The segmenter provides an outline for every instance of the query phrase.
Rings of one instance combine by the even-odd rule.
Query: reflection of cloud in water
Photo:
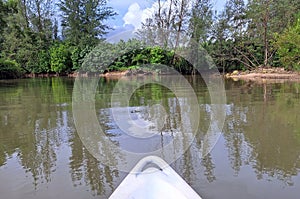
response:
[[[143,153],[155,151],[169,144],[174,145],[174,150],[180,150],[186,147],[185,145],[189,143],[192,138],[188,134],[192,132],[191,123],[191,119],[188,113],[190,108],[187,106],[188,102],[183,99],[170,98],[168,101],[169,107],[164,108],[162,105],[127,107],[116,107],[114,111],[110,108],[100,109],[98,117],[101,123],[104,127],[105,132],[109,139],[117,143],[122,150],[138,153]],[[212,110],[217,108],[217,106],[205,104],[200,106],[201,111],[202,109],[203,118],[209,118],[204,122],[209,124],[211,122],[210,128],[201,128],[204,131],[209,133],[199,132],[196,137],[201,140],[196,148],[194,148],[198,157],[204,157],[213,147],[216,143],[217,138],[221,132]],[[182,112],[180,108],[176,108],[177,105],[181,107],[185,107]],[[112,113],[119,113],[115,115]]]
[[[155,151],[168,144],[174,139],[180,139],[181,133],[184,129],[180,129],[181,125],[177,124],[181,121],[177,118],[179,114],[167,114],[163,106],[159,105],[152,106],[124,107],[111,108],[103,109],[99,110],[100,114],[99,116],[101,124],[105,126],[105,132],[113,141],[117,141],[122,149],[138,153],[143,153]]]

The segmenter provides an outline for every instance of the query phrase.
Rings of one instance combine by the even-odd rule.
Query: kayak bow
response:
[[[160,158],[155,156],[148,156],[139,161],[137,164],[127,176],[113,193],[109,199],[153,199],[162,198],[166,199],[170,198],[175,199],[202,199],[180,176],[164,161]]]

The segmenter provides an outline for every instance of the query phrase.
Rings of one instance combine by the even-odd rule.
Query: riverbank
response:
[[[118,79],[119,78],[124,77],[139,76],[143,76],[162,75],[172,75],[175,73],[169,72],[164,72],[152,70],[144,69],[128,69],[130,70],[118,71],[109,71],[102,73],[95,73],[87,72],[83,73],[77,72],[67,75],[70,77],[97,77],[114,78]]]
[[[288,71],[283,68],[259,68],[252,71],[234,71],[231,73],[227,73],[224,78],[231,79],[236,80],[236,81],[240,80],[249,81],[254,81],[259,82],[261,81],[276,82],[295,81],[300,82],[300,72],[294,71]]]
[[[274,82],[278,83],[290,81],[295,82],[300,82],[300,72],[292,71],[288,71],[283,68],[260,68],[250,71],[234,71],[231,73],[224,74],[226,79],[232,79],[235,81],[242,80],[246,81],[261,82]],[[102,73],[98,73],[86,72],[82,73],[80,72],[76,72],[68,74],[61,75],[55,74],[29,74],[25,75],[26,78],[45,77],[60,77],[58,76],[64,77],[64,76],[76,78],[77,77],[104,77],[110,79],[118,79],[122,77],[139,76],[163,75],[172,75],[169,73],[161,73],[154,71],[138,69],[136,70],[113,71]],[[207,74],[212,75],[211,72]]]
[[[74,72],[67,74],[57,74],[53,73],[39,74],[32,74],[34,73],[26,74],[23,76],[26,78],[38,78],[57,77],[74,77],[72,78],[81,77],[98,77],[115,78],[119,78],[125,76],[140,76],[158,74],[156,73],[147,71],[139,70],[127,70],[123,71],[114,71],[102,73],[92,72]]]

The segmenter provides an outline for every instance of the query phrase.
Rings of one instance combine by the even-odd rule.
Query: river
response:
[[[0,80],[0,199],[47,199],[58,198],[71,199],[108,198],[114,190],[126,176],[126,172],[120,171],[119,166],[127,163],[120,154],[102,152],[115,160],[115,165],[108,165],[93,156],[84,144],[77,131],[73,116],[72,99],[74,84],[74,78],[37,78],[35,79]],[[204,156],[199,155],[200,146],[203,139],[197,137],[181,157],[171,164],[172,168],[180,174],[195,190],[204,199],[227,199],[231,198],[248,199],[272,199],[277,198],[298,199],[300,195],[300,83],[260,83],[226,80],[225,85],[226,97],[225,112],[226,116],[224,126],[215,146]],[[127,106],[121,104],[121,108],[129,109],[134,116],[140,120],[149,121],[149,105],[161,103],[168,115],[162,128],[164,133],[155,134],[150,146],[145,147],[146,139],[140,144],[134,139],[130,140],[118,126],[112,116],[112,109],[111,94],[118,80],[99,79],[95,96],[95,108],[97,119],[102,127],[107,138],[121,147],[138,152],[157,147],[169,143],[180,129],[179,124],[186,119],[180,116],[181,111],[180,107],[184,100],[178,100],[170,90],[160,85],[150,84],[144,86],[134,92]],[[200,113],[199,126],[199,132],[206,132],[209,127],[211,110],[209,92],[203,80],[199,77],[195,78],[187,77],[195,91],[198,100]],[[157,112],[152,115],[152,119],[159,116]],[[119,103],[117,98],[113,103]]]

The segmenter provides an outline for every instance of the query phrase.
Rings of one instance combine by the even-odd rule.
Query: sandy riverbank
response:
[[[300,72],[291,71],[287,71],[283,68],[270,68],[264,69],[260,68],[252,71],[248,71],[244,72],[240,71],[234,71],[231,73],[226,74],[226,78],[229,79],[237,80],[254,81],[259,81],[278,82],[278,83],[282,82],[291,81],[295,81],[300,82]]]

